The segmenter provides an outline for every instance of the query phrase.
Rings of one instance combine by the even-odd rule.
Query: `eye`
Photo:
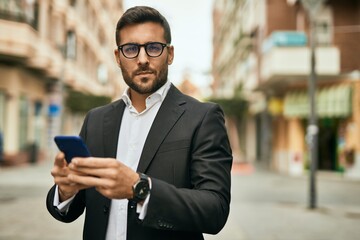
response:
[[[157,53],[161,51],[162,49],[162,45],[158,43],[151,43],[146,46],[148,47],[146,47],[148,52]]]
[[[134,44],[127,44],[122,47],[122,48],[124,52],[124,53],[128,54],[137,53],[138,51],[138,46]]]

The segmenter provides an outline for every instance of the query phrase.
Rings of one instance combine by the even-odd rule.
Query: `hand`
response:
[[[97,191],[106,197],[112,199],[131,199],[133,196],[133,192],[132,187],[139,178],[138,174],[130,168],[113,158],[97,158],[92,157],[88,158],[74,158],[69,165],[69,167],[72,171],[67,178],[72,182],[80,185],[91,186],[95,187]]]
[[[60,202],[62,202],[70,198],[76,194],[80,190],[89,187],[89,186],[80,185],[72,182],[68,179],[68,175],[72,172],[68,167],[68,165],[66,161],[65,160],[64,155],[61,151],[56,157],[54,163],[53,169],[51,171],[51,175],[53,176],[55,184],[58,186]]]

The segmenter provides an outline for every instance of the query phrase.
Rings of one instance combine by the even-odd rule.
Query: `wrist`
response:
[[[60,202],[63,202],[67,200],[76,194],[77,193],[67,193],[60,189],[62,188],[58,187],[59,198]]]

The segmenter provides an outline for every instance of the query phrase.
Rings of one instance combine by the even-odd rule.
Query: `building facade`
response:
[[[269,167],[288,174],[301,174],[309,168],[307,133],[309,111],[308,94],[308,76],[310,72],[309,21],[307,13],[300,1],[292,0],[242,0],[232,1],[220,0],[215,2],[214,9],[224,16],[219,19],[214,18],[214,25],[226,25],[226,34],[236,36],[231,38],[223,36],[224,42],[214,40],[214,49],[223,49],[224,45],[240,49],[231,51],[239,56],[226,58],[214,57],[214,78],[218,89],[231,89],[227,84],[234,82],[243,86],[244,95],[250,103],[247,119],[247,130],[243,133],[247,148],[245,154],[248,159],[255,159],[265,162]],[[317,75],[316,88],[316,104],[319,134],[318,145],[318,170],[338,172],[350,177],[360,177],[360,121],[359,117],[360,51],[360,2],[356,0],[343,1],[327,0],[319,11],[316,20],[316,71]],[[237,10],[231,9],[230,4],[238,4]],[[238,22],[232,22],[236,18]]]
[[[78,134],[84,113],[71,112],[65,102],[70,92],[79,92],[94,96],[105,96],[112,99],[119,95],[123,88],[121,73],[116,64],[113,53],[116,46],[114,33],[117,21],[123,12],[122,1],[116,0],[2,0],[0,4],[0,128],[4,141],[4,158],[7,164],[13,164],[20,161],[30,161],[29,149],[37,149],[36,153],[42,153],[53,145],[53,136],[57,134]]]

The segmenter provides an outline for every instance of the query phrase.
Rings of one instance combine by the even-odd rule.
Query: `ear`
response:
[[[118,66],[120,66],[120,53],[118,49],[115,49],[114,52],[115,58]]]
[[[174,45],[173,47],[172,45],[168,47],[168,65],[171,65],[173,61],[174,57]]]

